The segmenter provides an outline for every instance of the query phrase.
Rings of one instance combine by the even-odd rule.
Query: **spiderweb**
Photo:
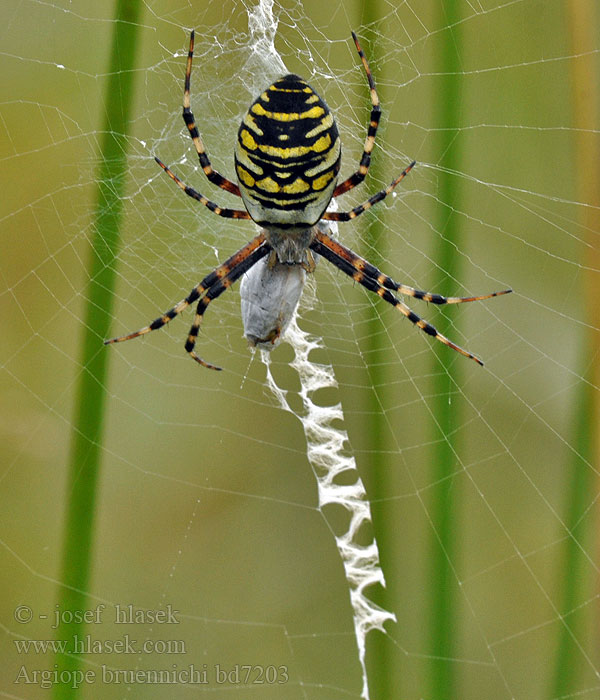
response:
[[[445,551],[455,603],[453,656],[447,659],[460,698],[561,697],[554,689],[555,660],[566,630],[576,680],[568,696],[595,698],[599,694],[597,510],[597,455],[586,446],[585,433],[598,433],[598,192],[581,184],[579,156],[597,150],[598,126],[582,121],[576,76],[587,60],[598,61],[598,44],[573,45],[566,21],[570,4],[528,1],[464,3],[460,21],[440,18],[439,3],[381,3],[377,22],[351,3],[286,2],[262,5],[250,1],[206,4],[146,2],[141,22],[134,123],[128,141],[129,167],[113,333],[136,330],[183,297],[200,278],[254,235],[252,224],[220,219],[185,197],[152,160],[156,154],[185,181],[225,207],[240,203],[204,180],[180,114],[189,28],[197,28],[191,104],[214,167],[231,178],[233,144],[240,118],[257,93],[285,69],[305,77],[334,110],[342,136],[344,177],[357,167],[370,107],[366,81],[349,30],[365,38],[384,110],[373,169],[363,186],[339,199],[339,208],[351,208],[388,183],[414,158],[418,163],[395,196],[336,233],[345,244],[369,258],[381,256],[386,273],[407,284],[454,296],[483,293],[512,286],[513,295],[443,311],[416,301],[410,307],[434,324],[450,319],[449,337],[485,360],[485,369],[441,346],[323,260],[306,287],[290,337],[265,359],[242,339],[238,285],[209,307],[199,341],[200,354],[226,370],[215,374],[195,366],[183,350],[191,314],[139,340],[98,350],[112,355],[90,608],[105,605],[103,615],[88,625],[91,638],[108,642],[135,640],[134,652],[118,653],[106,645],[85,657],[84,668],[97,674],[83,694],[93,698],[206,696],[257,698],[377,698],[381,674],[391,675],[400,699],[431,697],[431,599],[439,582],[430,580],[432,543],[445,541],[432,505],[440,489],[454,502],[456,546]],[[111,30],[112,4],[28,1],[3,8],[1,155],[3,162],[0,365],[2,630],[0,697],[45,697],[40,681],[14,683],[20,669],[53,669],[54,657],[48,649],[14,644],[53,639],[74,391],[82,369],[79,356]],[[359,500],[364,513],[355,541],[366,550],[377,542],[371,561],[374,585],[361,589],[372,610],[389,611],[372,625],[361,627],[347,562],[339,552],[350,522],[345,508],[320,501],[315,450],[352,465],[333,480],[342,489],[362,483]],[[434,59],[447,32],[459,28],[464,39],[460,74],[464,91],[458,127],[438,121],[434,108],[440,70]],[[444,165],[438,136],[450,129],[466,154],[459,173],[460,201],[446,203],[439,194]],[[437,252],[447,230],[439,211],[460,217],[457,273],[440,265]],[[199,673],[195,684],[138,682],[119,671],[188,670],[192,664]],[[176,622],[118,623],[114,611],[128,607],[175,611]],[[432,466],[440,443],[453,449],[452,476],[440,480]],[[576,511],[567,506],[574,464],[588,485]],[[324,414],[335,443],[306,429],[311,410]],[[328,380],[307,393],[304,369],[325,368]],[[440,432],[439,400],[452,407],[453,430]],[[565,564],[564,547],[571,541],[579,554],[575,573]],[[578,582],[578,594],[564,607],[565,580]],[[374,221],[384,233],[375,244],[368,229]],[[33,612],[29,623],[16,618],[23,605]],[[358,661],[366,633],[366,673]]]

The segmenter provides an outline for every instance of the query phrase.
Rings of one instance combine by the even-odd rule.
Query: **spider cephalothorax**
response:
[[[463,355],[483,364],[477,357],[453,343],[413,312],[391,292],[396,292],[437,304],[451,304],[480,300],[508,293],[510,289],[474,297],[444,297],[397,283],[368,262],[330,236],[320,221],[348,221],[361,214],[389,194],[415,165],[414,161],[384,189],[349,211],[327,212],[330,200],[352,189],[363,181],[368,172],[381,112],[378,96],[368,63],[354,32],[353,38],[368,80],[372,107],[363,153],[357,171],[337,185],[341,154],[340,140],[334,117],[322,98],[299,76],[291,74],[284,76],[265,89],[250,106],[241,123],[235,149],[235,165],[238,185],[213,170],[196,126],[190,103],[190,81],[195,37],[192,30],[184,84],[183,116],[198,155],[201,167],[210,182],[242,199],[245,210],[222,208],[183,182],[156,157],[157,163],[185,193],[221,217],[254,220],[262,229],[259,234],[201,281],[188,296],[147,326],[130,334],[107,340],[105,344],[124,341],[162,327],[194,302],[198,301],[196,314],[184,347],[197,362],[210,369],[221,369],[199,357],[194,350],[203,315],[209,304],[266,255],[270,255],[268,267],[264,268],[261,288],[270,289],[264,278],[275,265],[301,266],[307,273],[314,270],[313,253],[319,254],[356,281],[391,304],[420,329]],[[279,338],[282,327],[276,325],[257,341],[268,342]]]

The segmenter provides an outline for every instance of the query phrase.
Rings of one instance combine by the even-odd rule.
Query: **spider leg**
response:
[[[189,196],[195,199],[204,205],[213,212],[218,215],[226,218],[247,219],[251,218],[247,211],[233,209],[223,208],[205,197],[194,189],[186,185],[159,159],[155,157],[156,161],[160,166],[183,191]]]
[[[350,177],[336,186],[332,196],[336,197],[346,192],[360,184],[366,177],[370,164],[371,156],[375,143],[376,135],[381,115],[381,109],[378,96],[373,78],[365,55],[360,45],[356,34],[352,31],[352,36],[356,46],[357,50],[362,61],[369,85],[372,107],[368,129],[363,151],[358,170]]]
[[[429,335],[463,355],[483,366],[483,362],[473,354],[457,345],[436,330],[433,326],[413,312],[410,308],[392,294],[389,290],[385,288],[374,278],[369,276],[362,270],[356,268],[348,261],[334,252],[315,237],[310,246],[314,251],[328,260],[340,270],[370,291],[375,293],[398,310],[415,325]]]
[[[391,193],[400,182],[410,171],[417,162],[413,161],[397,178],[392,181],[388,187],[378,192],[362,204],[347,212],[324,212],[322,219],[334,221],[347,221],[353,219],[358,216]]]
[[[267,242],[265,244],[257,248],[246,257],[242,259],[233,267],[229,271],[226,275],[216,280],[199,300],[194,321],[190,329],[185,345],[185,349],[198,363],[207,368],[220,371],[222,368],[212,364],[199,357],[194,350],[201,323],[205,312],[210,302],[214,300],[230,287],[239,277],[253,266],[259,260],[271,251],[271,247]]]
[[[187,62],[184,87],[183,110],[183,119],[188,129],[198,155],[200,163],[204,173],[211,182],[221,188],[238,196],[241,196],[238,185],[224,177],[213,169],[196,126],[194,116],[191,110],[190,91],[190,80],[194,47],[194,42],[195,32],[192,30],[190,37],[190,41]]]
[[[128,340],[148,333],[165,325],[198,299],[217,282],[226,277],[258,249],[265,241],[265,235],[261,233],[253,239],[203,279],[197,286],[193,288],[189,295],[168,311],[148,325],[132,333],[123,336],[105,340],[105,345]]]
[[[512,292],[512,288],[484,295],[468,297],[448,297],[424,291],[396,282],[376,267],[319,229],[316,230],[315,237],[320,243],[331,251],[338,257],[350,263],[354,269],[361,271],[368,277],[373,279],[381,286],[411,297],[433,303],[438,305],[459,303],[484,300]]]

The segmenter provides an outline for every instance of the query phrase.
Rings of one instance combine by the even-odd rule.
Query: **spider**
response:
[[[183,118],[198,155],[203,172],[211,183],[241,198],[245,209],[223,208],[184,183],[157,157],[156,162],[185,193],[221,217],[254,220],[261,228],[260,233],[202,280],[186,297],[147,326],[127,335],[105,340],[105,344],[126,341],[163,327],[190,305],[198,301],[196,314],[185,343],[185,350],[202,366],[216,370],[222,369],[202,359],[194,350],[204,314],[210,303],[260,260],[268,255],[268,265],[300,265],[309,273],[315,269],[314,253],[322,256],[344,273],[394,307],[420,329],[459,353],[483,365],[482,361],[470,352],[458,346],[417,315],[391,292],[438,304],[452,304],[481,300],[509,293],[510,289],[475,297],[447,297],[423,291],[398,283],[329,235],[325,226],[316,226],[319,221],[345,222],[355,218],[389,195],[416,164],[414,160],[385,188],[349,211],[326,211],[331,199],[347,192],[363,182],[368,172],[381,113],[379,99],[369,65],[356,34],[352,35],[368,81],[372,106],[363,153],[357,171],[337,185],[341,156],[341,144],[335,120],[327,105],[308,83],[295,74],[285,75],[266,88],[251,105],[241,122],[235,147],[235,167],[238,185],[213,169],[196,126],[190,100],[190,80],[194,48],[194,31],[191,31],[184,83]]]

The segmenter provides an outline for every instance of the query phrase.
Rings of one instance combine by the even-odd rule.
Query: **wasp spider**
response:
[[[190,103],[190,82],[195,36],[192,30],[184,84],[183,117],[198,155],[201,166],[209,182],[241,198],[245,209],[232,209],[221,207],[181,181],[166,165],[156,158],[157,163],[184,192],[219,216],[238,219],[253,219],[261,228],[261,232],[232,256],[205,277],[186,297],[147,326],[127,335],[107,340],[105,344],[125,341],[161,328],[197,300],[196,314],[185,344],[186,351],[202,366],[213,369],[221,369],[202,359],[194,350],[201,322],[208,305],[260,260],[269,254],[268,265],[301,265],[308,273],[314,270],[315,261],[312,252],[322,256],[343,272],[393,306],[421,330],[463,355],[481,364],[481,360],[449,340],[397,298],[392,292],[438,304],[452,304],[481,300],[508,293],[511,289],[475,297],[447,297],[418,290],[395,281],[329,235],[325,226],[316,226],[319,221],[347,221],[355,218],[390,194],[415,165],[415,160],[384,189],[349,211],[326,212],[331,199],[351,190],[364,180],[368,172],[381,112],[378,96],[368,63],[354,31],[352,35],[369,84],[372,107],[363,153],[357,170],[348,178],[337,184],[341,155],[341,144],[335,120],[327,105],[311,86],[297,75],[289,74],[277,80],[258,96],[242,119],[235,147],[235,167],[238,184],[229,180],[213,169],[196,126]]]

